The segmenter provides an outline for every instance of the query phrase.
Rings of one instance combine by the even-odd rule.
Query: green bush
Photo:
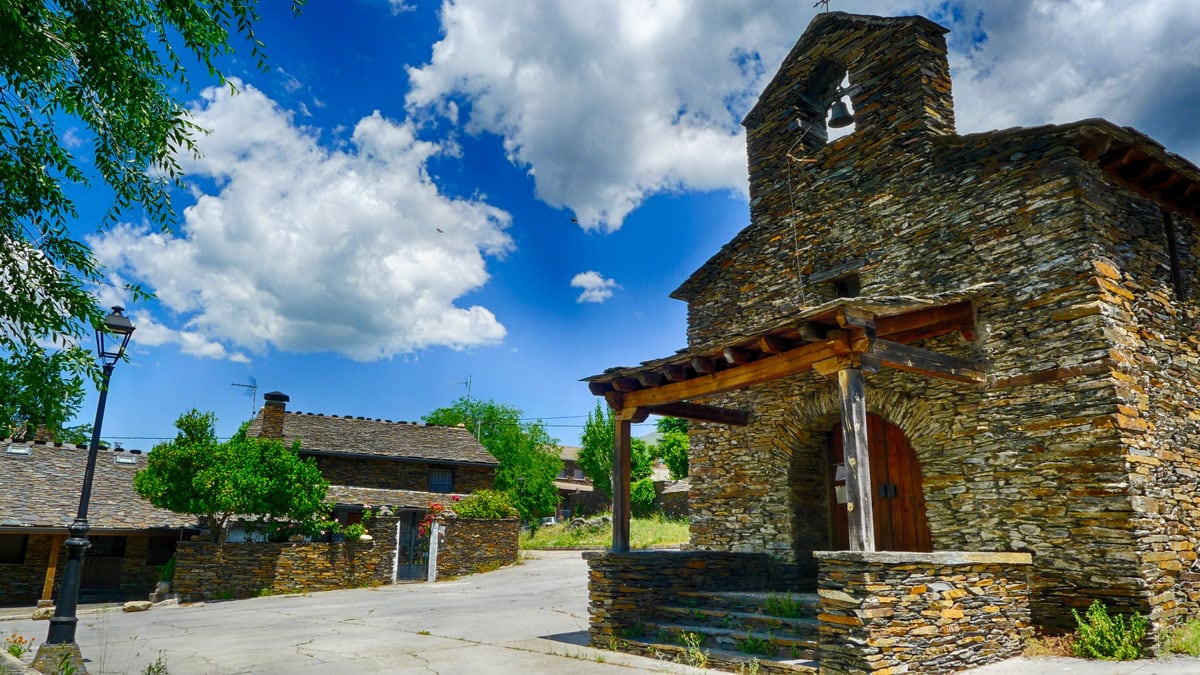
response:
[[[457,516],[464,518],[479,519],[501,519],[517,516],[517,511],[505,494],[494,490],[480,490],[452,504],[451,507]]]
[[[172,556],[167,562],[159,568],[159,580],[165,582],[169,582],[173,581],[173,577],[175,572],[176,562],[175,556]]]
[[[1142,656],[1142,645],[1147,629],[1147,620],[1136,612],[1127,622],[1125,615],[1110,616],[1103,603],[1096,599],[1088,609],[1082,618],[1077,611],[1071,610],[1078,625],[1072,649],[1076,656],[1109,660],[1134,660]]]
[[[644,478],[632,484],[630,491],[630,506],[633,517],[644,518],[650,516],[655,510],[656,493],[654,487],[653,481],[649,478]]]

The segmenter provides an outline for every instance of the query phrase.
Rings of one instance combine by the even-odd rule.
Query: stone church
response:
[[[1100,598],[1111,610],[1148,615],[1154,632],[1200,613],[1200,568],[1194,547],[1200,535],[1200,238],[1200,169],[1145,135],[1102,119],[963,135],[956,133],[944,28],[922,17],[885,18],[830,12],[814,19],[744,120],[749,156],[750,223],[673,293],[688,305],[687,347],[676,354],[586,378],[626,424],[654,413],[691,417],[691,543],[694,553],[766,555],[773,587],[800,590],[825,589],[825,551],[971,552],[1026,555],[1027,613],[1017,624],[1073,628],[1070,612]],[[853,132],[830,142],[826,125],[853,123]],[[593,587],[593,634],[607,620]],[[615,564],[624,548],[620,523],[607,561]],[[615,467],[623,460],[619,427]]]

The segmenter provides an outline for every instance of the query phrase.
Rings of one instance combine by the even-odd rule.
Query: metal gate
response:
[[[395,556],[393,568],[393,581],[425,580],[427,574],[428,554],[428,537],[420,537],[419,524],[425,512],[402,513],[396,524],[395,541]]]

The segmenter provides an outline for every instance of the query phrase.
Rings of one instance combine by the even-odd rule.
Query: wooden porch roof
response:
[[[672,355],[643,362],[640,366],[612,368],[584,379],[593,395],[604,396],[619,416],[635,420],[657,414],[733,424],[746,424],[749,413],[687,403],[689,399],[743,388],[814,369],[828,375],[849,364],[860,365],[870,370],[885,366],[963,382],[983,382],[983,368],[973,361],[914,347],[908,343],[958,331],[973,340],[974,301],[997,290],[1000,284],[988,283],[930,296],[864,296],[838,299],[802,310],[790,319],[749,334],[732,335],[719,342],[679,351]]]

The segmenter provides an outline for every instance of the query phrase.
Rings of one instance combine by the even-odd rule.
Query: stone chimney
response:
[[[290,399],[288,395],[278,391],[264,394],[264,404],[262,414],[262,424],[260,438],[283,438],[284,419],[287,404]]]

